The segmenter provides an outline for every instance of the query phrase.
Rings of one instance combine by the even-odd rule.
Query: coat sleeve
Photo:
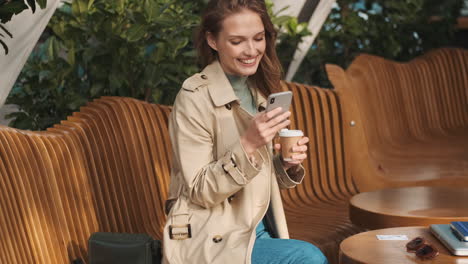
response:
[[[273,159],[273,163],[275,168],[276,177],[278,182],[279,187],[283,189],[288,188],[292,188],[301,183],[305,175],[305,170],[303,166],[302,165],[296,166],[291,168],[286,171],[283,166],[282,164],[281,157],[280,155],[275,155]]]
[[[264,160],[260,152],[255,153],[252,162],[246,155],[239,138],[219,159],[215,159],[215,137],[216,117],[210,102],[204,96],[200,96],[200,92],[190,92],[182,90],[178,95],[169,121],[169,128],[172,146],[174,153],[174,166],[179,169],[176,177],[182,177],[186,194],[191,202],[205,208],[212,207],[222,202],[245,186],[261,171]]]

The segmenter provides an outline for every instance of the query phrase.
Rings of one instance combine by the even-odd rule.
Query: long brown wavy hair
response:
[[[202,68],[210,64],[217,59],[217,52],[210,47],[206,41],[208,31],[216,37],[222,29],[222,23],[227,16],[239,12],[243,9],[251,10],[259,15],[263,23],[265,29],[266,49],[263,57],[255,74],[248,78],[249,83],[254,86],[266,97],[271,93],[280,91],[280,81],[282,72],[281,65],[277,56],[275,47],[276,43],[277,33],[269,16],[264,0],[211,0],[208,4],[203,14],[201,24],[195,36],[195,43],[198,54],[198,62]]]

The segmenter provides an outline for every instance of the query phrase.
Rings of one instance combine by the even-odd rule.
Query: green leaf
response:
[[[154,89],[152,93],[152,96],[153,102],[158,103],[161,101],[162,93],[162,92],[163,91]]]
[[[69,48],[67,56],[67,60],[68,64],[72,66],[75,65],[75,50],[74,46],[73,46]]]
[[[51,77],[52,76],[52,72],[48,70],[42,70],[44,71],[40,71],[38,76],[39,78],[39,82],[41,82],[45,79],[47,79]]]
[[[118,74],[110,74],[109,79],[110,86],[111,90],[118,90],[122,85],[122,80],[120,75]]]
[[[125,5],[127,1],[128,0],[114,0],[115,7],[115,11],[116,10],[118,14],[123,14],[125,10]]]
[[[141,24],[137,24],[131,26],[126,33],[127,36],[126,39],[131,42],[135,42],[140,40],[146,33],[146,26]]]
[[[158,13],[158,8],[156,4],[156,1],[152,0],[145,0],[144,5],[144,10],[147,21],[151,22],[157,17]]]
[[[88,4],[87,0],[73,0],[72,3],[72,12],[73,16],[78,17],[84,16],[87,14],[88,8]]]
[[[295,18],[289,20],[287,25],[289,32],[291,35],[295,35],[297,31],[298,23],[297,19]]]
[[[104,89],[104,85],[101,83],[96,83],[94,84],[93,84],[90,90],[90,96],[92,97],[96,97],[100,94],[101,94]]]
[[[165,77],[170,80],[174,82],[174,83],[178,83],[179,81],[179,80],[178,76],[177,76],[170,74],[166,74]]]
[[[72,94],[70,97],[70,102],[67,103],[67,106],[69,110],[75,111],[79,109],[79,107],[85,105],[87,101],[87,99],[77,94]]]
[[[55,37],[51,37],[47,42],[47,55],[50,60],[53,60],[57,58],[58,57],[59,49],[59,44],[56,38]]]
[[[55,39],[54,38],[50,38],[52,39],[49,39],[47,43],[48,43],[47,48],[47,56],[52,59],[55,57],[54,50],[55,50],[54,47],[54,43]]]
[[[74,2],[78,2],[79,10],[80,10],[80,14],[83,15],[87,14],[88,8],[88,1],[86,0],[73,0]]]
[[[72,1],[72,15],[75,17],[79,17],[80,15],[80,7],[78,1]]]
[[[166,47],[165,43],[161,42],[160,44],[159,42],[156,48],[157,48],[157,50],[154,57],[154,62],[157,63],[161,62],[165,56],[167,51],[166,52],[167,46]]]
[[[10,119],[12,118],[14,119],[9,122],[9,126],[15,127],[21,129],[30,129],[34,127],[35,127],[35,122],[33,118],[26,113],[24,112],[14,112],[5,116],[6,119]]]
[[[90,49],[86,49],[82,54],[83,54],[82,57],[83,61],[87,64],[91,62],[94,59],[96,59],[95,54],[96,56],[96,49],[94,49],[88,48]]]
[[[63,38],[65,38],[64,34],[65,32],[65,22],[60,22],[56,24],[50,26],[55,34],[60,37]]]
[[[287,23],[291,18],[290,16],[282,16],[274,18],[272,22],[275,24],[279,25],[283,25]]]
[[[171,18],[164,16],[160,16],[155,19],[154,18],[154,22],[160,25],[161,26],[168,27],[172,27],[174,24],[174,20]]]
[[[90,10],[92,6],[93,5],[95,0],[89,0],[88,4],[87,9]]]
[[[276,13],[273,15],[277,17],[278,16],[285,11],[291,7],[288,5],[284,7],[276,12]]]

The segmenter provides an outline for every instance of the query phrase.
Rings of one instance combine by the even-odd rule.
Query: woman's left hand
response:
[[[299,154],[295,154],[292,156],[293,160],[291,161],[284,161],[283,159],[283,166],[285,170],[287,170],[292,167],[300,165],[307,157],[307,156],[306,152],[308,148],[306,144],[310,141],[308,137],[303,137],[296,143],[298,144],[291,149],[293,150],[291,151],[301,153]],[[281,149],[281,144],[275,144],[274,147],[278,153]]]

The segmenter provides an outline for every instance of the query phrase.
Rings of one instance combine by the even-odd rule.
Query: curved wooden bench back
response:
[[[73,138],[50,132],[43,133],[23,131],[2,127],[0,131],[0,144],[2,148],[0,155],[0,223],[0,263],[69,263],[69,257],[82,256],[86,254],[85,247],[89,234],[98,229],[98,225],[94,201],[90,191],[90,182],[87,176],[85,162],[79,142]]]
[[[0,263],[30,263],[59,264],[68,263],[79,257],[86,259],[87,238],[95,231],[116,232],[147,233],[161,240],[162,227],[165,221],[163,205],[167,195],[170,167],[170,146],[167,130],[167,118],[170,107],[147,104],[133,99],[108,97],[91,103],[64,121],[45,132],[29,132],[4,127],[0,127],[0,144],[2,148],[0,155],[0,236]]]
[[[434,185],[439,184],[456,185],[460,183],[468,184],[468,156],[465,150],[468,146],[468,50],[446,48],[431,52],[408,63],[398,63],[369,55],[359,55],[345,72],[337,66],[327,64],[327,71],[330,79],[339,93],[343,103],[343,107],[346,141],[351,159],[351,172],[360,191],[364,191],[388,187],[415,185]],[[397,162],[413,162],[407,168]],[[443,160],[452,160],[452,163],[443,163]]]
[[[304,166],[311,176],[304,179],[303,183],[295,188],[284,190],[283,195],[284,199],[291,200],[292,204],[298,201],[306,201],[312,203],[323,201],[332,201],[345,199],[357,192],[351,177],[347,173],[346,167],[341,115],[341,108],[338,97],[335,91],[330,89],[325,89],[314,86],[310,86],[294,83],[283,83],[283,90],[289,90],[293,92],[293,104],[291,110],[291,129],[299,129],[304,131],[305,136],[309,137],[310,141],[308,145],[309,153],[307,160],[304,161]]]
[[[342,124],[342,109],[337,93],[333,90],[293,83],[283,83],[283,90],[291,90],[294,94],[291,112],[291,129],[301,129],[306,136],[310,138],[308,157],[303,163],[307,173],[302,183],[295,188],[282,190],[282,196],[290,234],[292,238],[308,241],[318,246],[327,257],[330,264],[338,264],[339,243],[346,238],[363,230],[350,223],[348,216],[348,202],[350,197],[358,192],[348,170],[348,158],[345,152],[344,139]]]
[[[63,122],[63,126],[70,127],[81,127],[74,131],[80,139],[84,141],[83,154],[89,164],[88,173],[91,184],[91,191],[96,205],[99,230],[109,232],[148,233],[156,238],[161,239],[161,231],[165,221],[163,204],[167,196],[167,188],[169,179],[171,152],[167,128],[168,107],[150,104],[128,98],[107,97],[90,103],[72,116],[67,122]]]
[[[90,234],[97,231],[115,232],[147,233],[160,240],[165,219],[163,206],[167,196],[172,156],[167,126],[170,107],[151,104],[129,98],[105,97],[89,103],[64,121],[45,132],[29,132],[0,126],[0,144],[4,150],[0,154],[0,237],[0,263],[16,263],[63,264],[79,257],[86,259],[87,240]],[[350,196],[357,192],[346,167],[340,104],[335,91],[284,82],[282,88],[294,91],[291,127],[302,129],[310,139],[308,160],[304,164],[309,173],[302,185],[295,189],[282,191],[287,216],[292,236],[312,242],[322,248],[333,264],[338,262],[338,246],[342,239],[361,230],[349,224],[347,210],[347,203]]]

